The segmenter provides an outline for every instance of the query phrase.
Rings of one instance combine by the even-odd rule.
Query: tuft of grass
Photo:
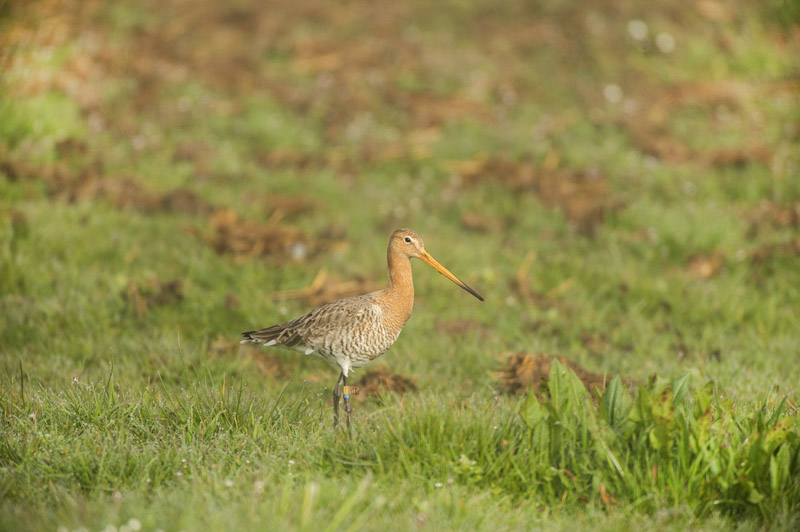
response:
[[[738,519],[755,516],[768,522],[794,519],[800,500],[798,489],[800,438],[796,409],[787,405],[787,399],[766,399],[756,404],[739,402],[725,396],[712,382],[690,391],[688,374],[666,383],[655,380],[631,395],[616,376],[600,397],[592,397],[574,373],[557,362],[553,363],[544,399],[531,394],[513,408],[477,399],[449,403],[434,396],[395,410],[378,411],[369,420],[369,430],[360,432],[355,445],[340,444],[329,449],[327,455],[346,469],[362,468],[381,476],[422,477],[430,483],[478,486],[519,499],[533,500],[550,509],[581,501],[609,509],[619,506],[650,513],[662,507],[688,507],[699,519],[718,512]]]

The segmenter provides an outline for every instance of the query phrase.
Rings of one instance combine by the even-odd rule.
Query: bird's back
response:
[[[369,294],[343,299],[317,308],[295,319],[259,330],[242,333],[247,341],[261,343],[268,346],[281,346],[309,354],[314,354],[340,365],[346,358],[348,367],[361,367],[384,352],[393,344],[399,334],[387,319],[381,304],[380,292],[374,292]]]

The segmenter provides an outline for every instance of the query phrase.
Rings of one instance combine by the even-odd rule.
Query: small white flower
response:
[[[288,460],[288,466],[293,466],[295,463],[296,462],[292,459]]]
[[[181,471],[177,471],[179,472],[176,472],[176,476],[181,477],[183,476],[183,473]]]
[[[131,518],[128,522],[128,526],[133,532],[137,532],[141,530],[142,526],[141,522],[136,518]]]
[[[443,483],[441,482],[437,482],[433,485],[437,488],[441,488],[443,485]]]
[[[618,85],[614,84],[607,84],[603,90],[603,94],[606,100],[611,103],[617,103],[621,102],[623,97],[622,90]]]
[[[632,38],[638,41],[642,41],[646,39],[648,35],[648,27],[646,23],[641,20],[635,19],[628,22],[627,27],[628,32]]]
[[[151,478],[147,478],[146,481],[147,484],[149,484],[153,481],[152,480]]]
[[[229,488],[234,486],[234,482],[233,481],[228,479],[224,481],[224,485]]]
[[[258,494],[259,494],[263,493],[265,486],[265,482],[261,480],[259,480],[254,483],[254,491]]]
[[[661,32],[656,36],[655,41],[657,48],[663,53],[670,53],[674,51],[675,47],[675,40],[669,33]]]
[[[69,530],[66,526],[62,525],[59,525],[57,528],[57,532],[69,532]]]

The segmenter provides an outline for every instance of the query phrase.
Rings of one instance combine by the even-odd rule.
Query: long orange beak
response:
[[[429,265],[463,289],[471,294],[481,301],[485,301],[483,297],[447,269],[436,260],[426,251],[422,251],[419,257],[421,260]]]

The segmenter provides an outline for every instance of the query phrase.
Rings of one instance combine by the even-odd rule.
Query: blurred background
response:
[[[381,288],[385,281],[385,245],[391,230],[410,226],[422,235],[430,252],[488,299],[481,305],[431,271],[416,265],[417,309],[399,342],[380,362],[424,387],[449,378],[451,391],[494,388],[512,353],[564,355],[597,373],[619,373],[633,379],[690,372],[718,379],[733,390],[793,389],[798,381],[800,254],[800,4],[792,1],[504,1],[384,2],[149,0],[0,0],[0,265],[0,352],[8,372],[22,358],[43,383],[105,373],[112,362],[124,379],[180,379],[185,364],[260,382],[295,374],[326,387],[334,370],[299,356],[238,347],[237,333],[281,321],[329,300]]]

